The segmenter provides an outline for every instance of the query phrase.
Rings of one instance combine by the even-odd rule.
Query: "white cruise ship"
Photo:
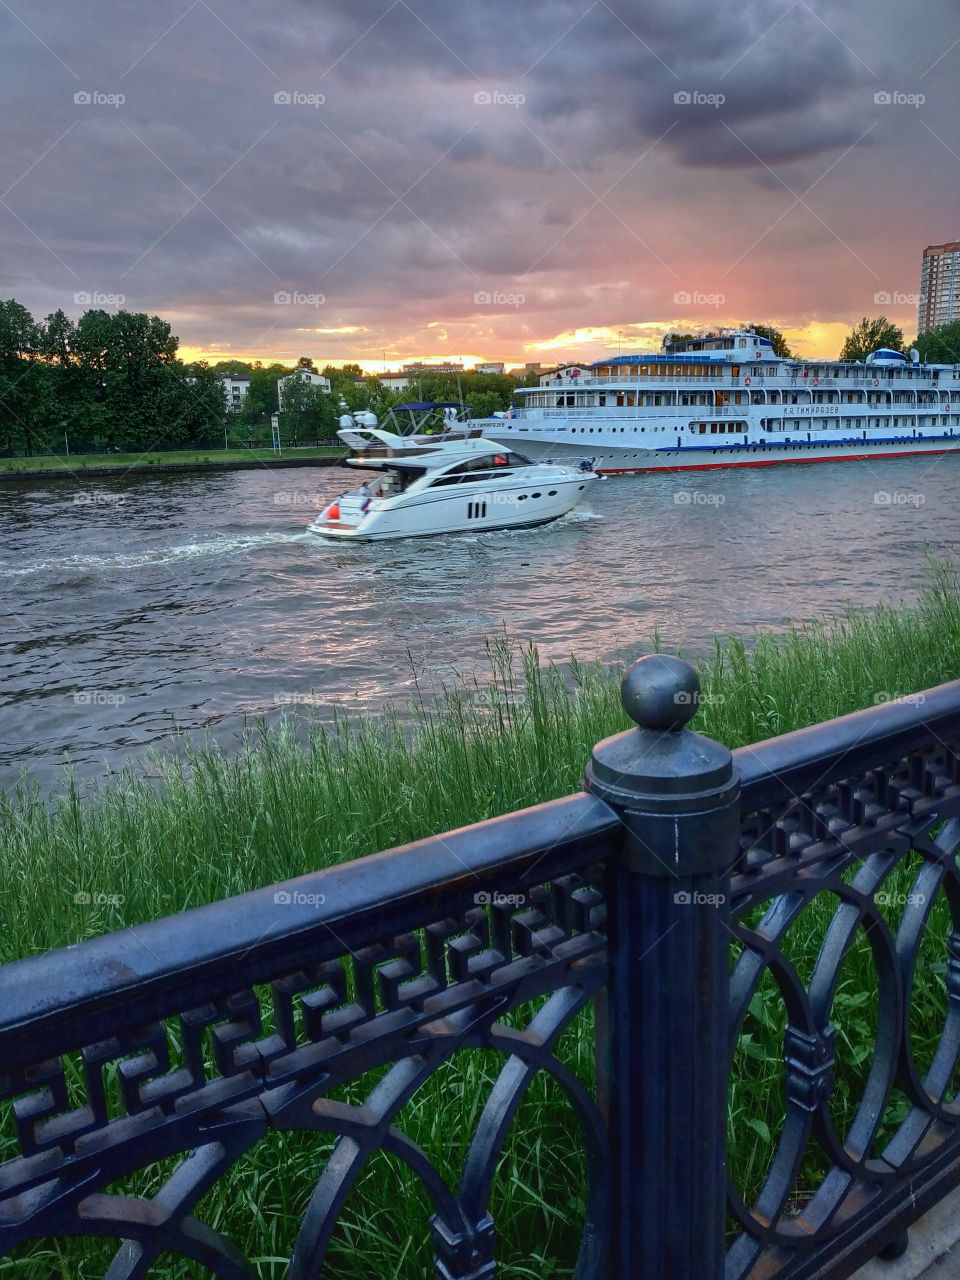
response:
[[[669,343],[661,353],[617,356],[583,367],[568,367],[541,379],[541,386],[516,390],[523,404],[506,415],[470,421],[470,427],[534,460],[582,464],[602,473],[697,469],[948,453],[960,448],[960,365],[922,365],[914,350],[909,357],[886,348],[874,352],[861,364],[777,357],[769,339],[741,330]]]

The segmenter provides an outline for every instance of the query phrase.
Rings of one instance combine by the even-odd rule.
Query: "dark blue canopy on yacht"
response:
[[[394,411],[423,411],[438,408],[460,408],[456,402],[412,402],[410,403],[394,406]]]

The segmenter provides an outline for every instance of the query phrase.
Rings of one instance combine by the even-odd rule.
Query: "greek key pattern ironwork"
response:
[[[548,1071],[564,1091],[580,1123],[590,1176],[587,1223],[578,1274],[587,1280],[602,1275],[606,1215],[604,1129],[597,1107],[580,1080],[553,1054],[558,1037],[601,987],[605,978],[602,868],[594,867],[511,893],[490,894],[462,912],[436,919],[425,902],[422,926],[371,946],[289,972],[280,968],[267,983],[226,991],[218,998],[195,1007],[187,985],[178,1008],[142,1019],[135,991],[123,1032],[98,1042],[69,1044],[54,1058],[0,1072],[0,1107],[12,1113],[17,1149],[0,1167],[0,1256],[30,1238],[77,1234],[116,1238],[117,1251],[105,1275],[110,1280],[146,1278],[161,1253],[193,1260],[224,1280],[248,1280],[258,1274],[231,1242],[192,1214],[204,1192],[271,1129],[334,1135],[337,1143],[316,1184],[293,1251],[289,1274],[295,1280],[318,1276],[342,1206],[373,1150],[388,1150],[418,1175],[432,1202],[437,1275],[455,1280],[493,1276],[495,1232],[487,1207],[496,1164],[515,1112],[536,1072]],[[498,1049],[506,1058],[471,1139],[459,1188],[449,1188],[421,1149],[394,1123],[400,1110],[439,1067],[461,1048]],[[109,1193],[109,1185],[152,1163],[182,1156],[160,1193],[151,1199]],[[387,1068],[360,1106],[330,1099],[332,1091],[376,1068]],[[519,1029],[504,1015],[544,996],[535,1014]]]

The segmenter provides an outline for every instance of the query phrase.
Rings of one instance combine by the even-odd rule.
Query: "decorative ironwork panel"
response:
[[[587,1225],[576,1275],[588,1280],[602,1276],[608,1231],[604,1126],[595,1102],[579,1079],[555,1055],[557,1039],[605,982],[605,912],[601,867],[581,857],[579,870],[539,879],[496,880],[497,892],[471,894],[474,904],[449,911],[441,893],[424,893],[417,926],[353,950],[327,934],[314,962],[287,967],[280,952],[268,980],[227,989],[216,997],[196,1004],[186,975],[176,1006],[141,1021],[152,1001],[133,987],[120,1028],[110,1035],[65,1045],[57,1056],[19,1062],[0,1075],[0,1106],[12,1114],[17,1149],[0,1167],[0,1255],[37,1237],[81,1235],[115,1238],[117,1246],[106,1280],[145,1278],[162,1254],[194,1261],[225,1280],[250,1280],[257,1271],[229,1240],[193,1214],[206,1191],[271,1130],[311,1132],[336,1139],[307,1207],[289,1264],[292,1280],[318,1276],[344,1203],[373,1152],[383,1150],[402,1160],[419,1178],[433,1206],[432,1232],[438,1278],[473,1280],[494,1275],[496,1234],[488,1206],[495,1170],[516,1111],[537,1072],[550,1073],[578,1119],[589,1172]],[[397,1121],[402,1108],[454,1053],[481,1047],[505,1056],[469,1144],[459,1186],[451,1188]],[[159,1193],[152,1197],[111,1194],[110,1186],[152,1163],[180,1157]],[[349,1105],[330,1097],[339,1087],[377,1069],[379,1078],[360,1105]],[[507,1015],[534,1002],[537,1010],[522,1026]],[[451,904],[464,898],[459,886],[446,894]]]
[[[732,927],[737,943],[731,982],[731,1039],[738,1071],[763,1075],[774,1053],[782,1063],[767,1091],[767,1110],[731,1121],[741,1140],[745,1123],[772,1134],[773,1154],[765,1171],[747,1186],[730,1185],[729,1214],[734,1233],[727,1259],[728,1280],[844,1275],[888,1240],[890,1223],[899,1220],[903,1228],[960,1179],[960,1106],[957,1099],[960,1050],[960,737],[945,743],[928,733],[933,745],[878,763],[875,750],[850,745],[843,777],[829,776],[798,796],[783,784],[779,801],[744,815],[740,858],[731,881]],[[918,1001],[929,1024],[931,1000],[941,995],[941,1021],[923,1062],[918,1058]]]

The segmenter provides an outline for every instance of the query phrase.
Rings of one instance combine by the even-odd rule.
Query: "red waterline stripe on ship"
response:
[[[597,467],[596,472],[607,475],[655,471],[676,472],[697,470],[720,469],[726,470],[732,467],[759,467],[795,463],[811,464],[821,462],[881,460],[886,458],[916,456],[938,456],[958,451],[959,446],[951,449],[898,451],[893,453],[882,453],[850,454],[839,456],[813,457],[772,458],[753,461],[736,461],[705,463],[680,466],[613,468]]]

